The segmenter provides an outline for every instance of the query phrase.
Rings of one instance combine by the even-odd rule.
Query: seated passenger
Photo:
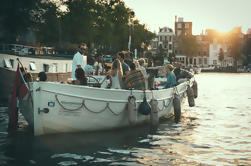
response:
[[[173,71],[174,69],[173,65],[169,64],[168,64],[164,67],[166,67],[167,76],[167,80],[164,86],[164,88],[168,88],[176,86],[176,79],[175,75]]]
[[[93,75],[95,71],[94,65],[94,61],[92,57],[87,57],[87,65],[85,65],[84,70],[86,74],[86,76]]]
[[[125,89],[132,89],[130,88],[137,90],[145,90],[145,80],[142,72],[140,71],[142,70],[137,70],[136,67],[135,63],[132,62],[129,66],[131,70],[129,71],[127,75],[124,83],[125,87]]]
[[[110,72],[111,80],[111,87],[109,88],[116,89],[121,89],[123,86],[122,78],[123,74],[122,67],[120,61],[117,59],[116,58],[112,64],[112,68]]]
[[[186,81],[188,80],[186,79],[189,79],[193,77],[193,74],[190,72],[181,68],[182,64],[180,63],[178,63],[176,68],[174,69],[174,73],[176,77],[176,82],[179,83]]]
[[[40,81],[46,81],[47,80],[47,76],[45,72],[41,72],[38,74],[39,80]]]
[[[87,78],[86,78],[84,70],[80,67],[81,68],[77,68],[75,71],[75,76],[77,80],[74,81],[73,84],[78,85],[87,85]]]
[[[139,64],[139,65],[138,69],[141,70],[144,76],[145,81],[146,89],[148,88],[148,77],[145,67],[145,62],[144,58],[142,58],[138,60]]]

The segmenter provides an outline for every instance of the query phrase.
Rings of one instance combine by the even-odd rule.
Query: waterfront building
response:
[[[176,36],[187,35],[192,35],[192,22],[184,22],[183,18],[181,17],[178,18],[178,20],[177,20],[177,16],[175,16],[175,34]]]
[[[173,54],[173,47],[174,33],[172,29],[167,27],[162,27],[164,28],[159,28],[159,31],[156,37],[151,42],[151,48],[152,48],[151,52],[153,56],[157,56],[158,52],[158,49],[162,49],[162,50],[164,54],[165,59]]]

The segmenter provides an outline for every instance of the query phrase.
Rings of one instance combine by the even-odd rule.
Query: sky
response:
[[[132,9],[135,13],[136,17],[140,22],[142,24],[146,24],[148,29],[153,32],[158,32],[160,27],[166,26],[174,29],[175,16],[179,17],[183,17],[185,22],[192,22],[193,26],[193,34],[196,35],[200,34],[207,29],[215,29],[222,33],[227,32],[237,26],[242,26],[242,33],[247,33],[248,28],[251,28],[251,0],[124,0],[126,6]]]

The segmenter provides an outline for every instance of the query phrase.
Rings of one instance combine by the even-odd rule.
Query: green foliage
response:
[[[219,56],[219,60],[222,62],[224,59],[224,53],[222,48],[220,48]]]
[[[1,11],[0,19],[3,23],[4,26],[0,26],[0,31],[6,34],[3,40],[10,39],[8,42],[15,43],[18,36],[30,31],[35,33],[37,42],[33,44],[39,44],[55,46],[62,49],[71,49],[82,42],[86,42],[90,49],[96,48],[102,50],[113,50],[111,51],[127,50],[129,29],[129,21],[134,21],[134,16],[131,9],[126,7],[122,0],[78,0],[58,1],[52,2],[54,1],[34,0],[3,0],[1,7]],[[140,24],[139,21],[135,20],[132,26],[132,45],[131,50],[140,48],[141,43],[144,42],[148,44],[153,37],[153,34],[145,28],[145,25]],[[58,8],[62,5],[67,6],[67,11],[63,11]]]
[[[196,39],[195,36],[191,35],[183,35],[185,36],[181,36],[179,39],[180,43],[179,46],[180,48],[186,56],[191,57],[195,56],[197,54],[198,50],[198,44]]]
[[[20,36],[34,28],[34,25],[39,21],[39,17],[43,11],[42,11],[40,7],[41,1],[39,0],[1,0],[0,11],[0,17],[1,25],[0,31],[2,32],[1,41],[10,42],[14,42],[20,38]]]
[[[240,34],[238,33],[231,33],[229,37],[229,50],[230,56],[232,56],[234,60],[234,64],[236,71],[237,69],[237,61],[241,59],[243,54],[243,45],[241,37],[240,39]]]

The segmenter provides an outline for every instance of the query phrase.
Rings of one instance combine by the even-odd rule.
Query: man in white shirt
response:
[[[78,52],[74,55],[72,65],[72,71],[71,78],[74,80],[76,80],[75,74],[75,70],[78,68],[80,68],[84,69],[84,62],[83,58],[85,51],[86,53],[87,47],[85,43],[84,43],[80,45],[78,49]]]

